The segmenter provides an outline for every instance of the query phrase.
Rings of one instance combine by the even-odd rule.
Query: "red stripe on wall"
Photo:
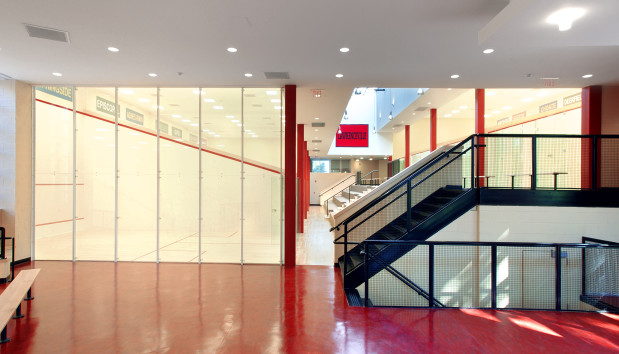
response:
[[[35,227],[56,224],[68,222],[72,222],[73,220],[74,219],[71,219],[67,220],[57,221],[45,223],[39,224],[35,224]],[[85,219],[82,217],[80,218],[76,218],[76,221],[83,220]]]
[[[55,184],[51,183],[53,184],[35,184],[35,186],[73,186],[73,184],[72,183],[66,184],[61,184],[59,183]],[[83,183],[79,184],[79,183],[75,186],[79,185],[83,186],[84,184]]]
[[[279,171],[262,166],[255,163],[245,161],[241,161],[241,159],[226,155],[225,154],[212,151],[202,147],[202,151],[218,156],[239,162],[243,162],[244,164],[259,168],[273,173],[280,174],[280,171]],[[158,134],[139,129],[135,127],[119,123],[118,125],[122,127],[155,137],[157,137]],[[76,111],[76,113],[108,123],[115,124],[114,121],[80,111]],[[193,145],[176,140],[168,137],[160,136],[161,139],[165,140],[181,145],[189,147],[195,149],[199,149],[198,147]],[[46,101],[39,99],[35,101],[46,104],[73,112],[72,108],[67,107],[59,105]]]

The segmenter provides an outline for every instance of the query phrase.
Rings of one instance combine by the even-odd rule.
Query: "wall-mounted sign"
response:
[[[35,89],[38,91],[43,92],[54,96],[68,101],[72,101],[73,99],[73,88],[71,87],[64,87],[46,86],[42,86]]]
[[[172,127],[171,130],[172,136],[179,138],[182,138],[182,130],[178,128],[174,127]]]
[[[113,102],[97,96],[96,99],[96,110],[110,115],[115,116],[116,112],[116,106]]]
[[[563,98],[563,106],[566,106],[577,103],[582,101],[582,98],[581,93],[576,93],[578,94],[571,95]]]
[[[160,121],[159,124],[159,128],[160,132],[164,133],[169,134],[169,125],[166,123]]]
[[[543,113],[557,109],[557,102],[555,99],[555,101],[539,106],[539,113]]]
[[[338,127],[340,127],[341,133],[336,134],[336,147],[369,147],[368,131],[369,129],[367,124],[343,124]]]
[[[518,113],[512,116],[512,120],[524,118],[526,117],[526,111],[524,111],[519,113]]]
[[[144,123],[144,115],[140,113],[127,108],[126,111],[126,120],[139,125],[143,125]]]

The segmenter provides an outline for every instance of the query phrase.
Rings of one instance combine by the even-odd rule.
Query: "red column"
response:
[[[410,125],[405,125],[405,168],[410,166]]]
[[[431,109],[430,124],[430,151],[432,151],[436,150],[437,146],[437,111],[436,107]]]
[[[485,134],[485,89],[475,89],[475,134]],[[477,166],[478,168],[476,172],[480,176],[485,175],[485,151],[483,147],[481,147],[476,151],[477,155]],[[485,144],[484,138],[479,138],[477,141],[480,146]],[[480,187],[484,187],[484,179],[480,178],[478,182]]]
[[[295,153],[296,143],[296,85],[286,85],[284,89],[285,99],[285,108],[284,112],[286,117],[285,132],[285,161],[284,170],[285,185],[284,196],[286,200],[284,214],[284,240],[285,244],[284,253],[284,265],[294,267],[296,263],[296,172],[296,157]]]
[[[602,86],[590,86],[582,89],[581,130],[581,135],[601,135],[601,118],[602,96]],[[592,188],[592,139],[585,139],[581,145],[581,188]],[[600,172],[600,166],[598,163],[597,170],[597,187],[599,188],[601,179]],[[601,149],[598,144],[598,158]]]
[[[309,153],[307,147],[307,141],[304,141],[303,157],[304,161],[304,188],[303,193],[304,191],[303,218],[307,220],[307,216],[309,209],[309,197],[310,165]]]
[[[304,220],[303,216],[305,208],[304,205],[305,197],[304,186],[305,174],[304,170],[305,166],[304,141],[304,124],[297,124],[297,168],[298,188],[297,219],[298,223],[297,232],[303,233],[303,220]]]

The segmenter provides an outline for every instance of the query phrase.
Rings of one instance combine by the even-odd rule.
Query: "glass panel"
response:
[[[199,159],[198,146],[199,126],[199,89],[160,89],[160,104],[164,107],[160,112],[160,126],[169,125],[169,133],[160,132],[160,216],[159,253],[160,261],[187,262],[198,262],[198,247]]]
[[[280,247],[279,226],[274,224],[274,220],[280,218],[281,211],[279,202],[273,199],[277,197],[279,190],[279,185],[278,181],[281,161],[281,96],[280,89],[245,89],[243,105],[245,155],[243,197],[243,258],[246,263],[280,263]]]
[[[202,96],[202,123],[203,149],[201,153],[202,165],[202,241],[202,262],[217,262],[240,263],[241,255],[241,140],[241,130],[242,94],[241,89],[232,88],[228,89],[204,89]]]
[[[35,260],[72,260],[73,177],[73,89],[66,87],[37,87],[35,95],[36,99],[35,132],[36,136],[35,169]]]
[[[157,108],[157,90],[152,88],[120,88],[119,93],[119,105],[120,109],[118,141],[118,256],[120,261],[156,261],[157,219],[157,136],[156,128]]]
[[[76,259],[81,260],[114,260],[114,252],[115,164],[115,139],[114,128],[116,109],[114,88],[91,88],[81,87],[76,89],[76,107],[77,111],[76,124],[77,128],[76,137],[76,212],[77,220],[76,247]]]

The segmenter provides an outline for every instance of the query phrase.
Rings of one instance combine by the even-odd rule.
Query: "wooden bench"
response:
[[[31,291],[31,287],[40,270],[41,269],[32,269],[28,270],[22,270],[4,291],[0,296],[0,324],[3,329],[1,334],[0,343],[5,343],[11,340],[7,336],[7,327],[8,321],[12,318],[16,319],[23,317],[21,310],[21,304],[22,300],[32,300]]]
[[[478,188],[480,179],[486,179],[486,182],[485,187],[489,187],[489,182],[491,177],[492,178],[496,176],[477,176],[474,178],[475,186],[476,188],[477,186]],[[463,186],[466,186],[466,179],[470,177],[463,177]]]
[[[547,173],[540,173],[536,174],[537,176],[548,175],[553,175],[554,177],[554,190],[557,190],[557,180],[558,175],[569,174],[566,172],[549,172]],[[511,188],[514,189],[514,181],[515,177],[520,176],[530,176],[532,185],[533,183],[533,175],[528,173],[524,173],[526,174],[517,174],[509,175],[511,178]]]

